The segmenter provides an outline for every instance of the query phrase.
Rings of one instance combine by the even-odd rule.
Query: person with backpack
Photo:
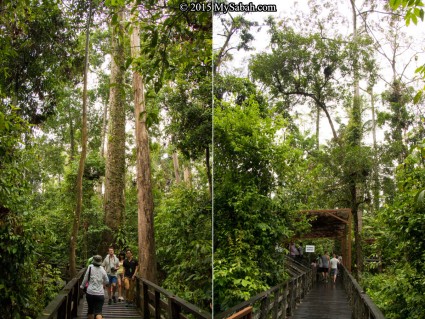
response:
[[[326,282],[328,282],[328,276],[330,264],[330,260],[329,255],[327,251],[325,251],[325,254],[321,256],[322,262],[322,270],[323,280]]]
[[[80,288],[84,290],[87,282],[88,284],[86,292],[87,293],[86,298],[88,306],[88,314],[87,312],[88,319],[103,319],[102,310],[105,298],[104,293],[105,286],[109,283],[108,277],[105,269],[101,266],[102,262],[102,258],[99,254],[93,257],[92,264],[88,266],[88,268],[85,274]]]
[[[108,254],[105,258],[102,265],[105,269],[107,273],[109,281],[108,292],[108,298],[109,296],[108,305],[112,304],[112,299],[115,304],[117,301],[115,295],[118,280],[117,279],[117,271],[119,268],[119,260],[114,253],[114,249],[111,245],[108,250]]]

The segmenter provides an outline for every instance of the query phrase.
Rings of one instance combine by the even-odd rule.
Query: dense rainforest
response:
[[[352,271],[359,283],[388,318],[423,318],[425,314],[424,301],[423,240],[424,230],[425,118],[423,92],[424,83],[423,70],[424,61],[423,32],[415,31],[415,24],[420,25],[424,15],[423,3],[411,1],[386,1],[304,1],[289,3],[276,14],[260,16],[217,13],[214,18],[214,118],[214,287],[215,311],[220,312],[281,282],[285,277],[283,258],[292,239],[316,246],[316,254],[341,251],[339,240],[303,238],[310,226],[297,211],[312,209],[350,208],[353,215],[352,254]]]
[[[1,1],[0,6],[0,258],[4,275],[0,280],[1,318],[34,318],[94,253],[106,256],[108,246],[112,244],[117,254],[129,247],[139,261],[139,275],[156,283],[202,308],[209,309],[212,282],[211,261],[211,173],[212,103],[211,99],[212,27],[212,14],[179,11],[179,1],[30,1]]]
[[[67,1],[0,1],[0,261],[4,276],[0,276],[0,318],[34,318],[94,254],[106,255],[109,244],[118,252],[130,247],[140,264],[139,274],[202,309],[219,313],[289,278],[283,263],[292,239],[315,245],[317,253],[342,249],[334,239],[302,239],[312,226],[300,210],[350,208],[353,214],[353,275],[388,318],[425,318],[424,282],[425,154],[424,62],[423,34],[414,27],[424,24],[423,2],[403,0],[379,1],[370,0],[304,1],[277,5],[278,12],[272,15],[181,11],[182,0],[159,1],[145,0]]]

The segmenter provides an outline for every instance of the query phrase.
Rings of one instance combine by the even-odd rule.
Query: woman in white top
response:
[[[119,297],[118,298],[118,302],[124,301],[124,299],[122,296],[122,291],[124,280],[124,272],[123,263],[125,259],[125,253],[123,252],[122,251],[119,255],[118,260],[119,258],[119,267],[117,271],[118,289],[118,293]]]
[[[99,254],[93,257],[92,265],[89,266],[86,272],[82,283],[80,288],[86,287],[85,286],[88,281],[87,294],[86,298],[88,306],[88,319],[102,319],[102,310],[105,298],[104,293],[105,285],[109,283],[108,277],[105,269],[101,266],[102,262],[102,258]]]

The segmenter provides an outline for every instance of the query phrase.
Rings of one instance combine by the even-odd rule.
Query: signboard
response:
[[[315,246],[313,245],[306,245],[305,248],[305,252],[315,252]]]

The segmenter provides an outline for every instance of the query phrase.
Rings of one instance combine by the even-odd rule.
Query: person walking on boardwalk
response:
[[[336,280],[338,269],[339,260],[336,258],[336,254],[333,254],[333,258],[331,259],[330,260],[330,264],[331,270],[330,275],[332,279],[333,277],[333,283],[337,282],[336,281]]]
[[[130,249],[127,249],[126,254],[126,258],[123,263],[124,271],[124,283],[126,291],[126,306],[128,306],[133,303],[134,295],[134,289],[136,276],[138,269],[138,262],[135,258],[134,260],[132,253]]]
[[[322,259],[320,254],[319,254],[316,260],[317,270],[316,277],[318,282],[321,278],[321,280],[324,280],[323,269],[323,264]]]
[[[325,254],[321,256],[322,262],[322,270],[323,278],[325,282],[328,282],[329,270],[330,264],[330,260],[329,255],[327,251],[325,251]]]
[[[104,268],[101,266],[102,262],[102,258],[99,254],[93,257],[92,264],[88,268],[85,274],[82,282],[80,288],[83,289],[88,281],[87,293],[86,298],[88,306],[88,319],[102,319],[102,310],[104,302],[104,290],[105,286],[109,283],[107,274]]]
[[[105,269],[107,273],[109,281],[108,291],[108,295],[109,299],[108,302],[109,306],[112,302],[116,303],[116,299],[115,294],[117,283],[117,271],[119,267],[119,260],[114,253],[114,249],[111,245],[108,250],[108,254],[105,258],[102,265]]]
[[[125,253],[121,251],[118,257],[119,261],[119,267],[117,271],[118,289],[118,302],[124,301],[124,299],[122,295],[122,291],[124,283],[124,270],[123,263],[125,259]]]
[[[300,261],[301,260],[303,259],[303,250],[304,250],[302,242],[300,242],[299,247],[298,245],[297,249],[299,253],[298,257]]]
[[[299,252],[294,242],[291,242],[289,247],[290,257],[295,258],[299,255]]]

